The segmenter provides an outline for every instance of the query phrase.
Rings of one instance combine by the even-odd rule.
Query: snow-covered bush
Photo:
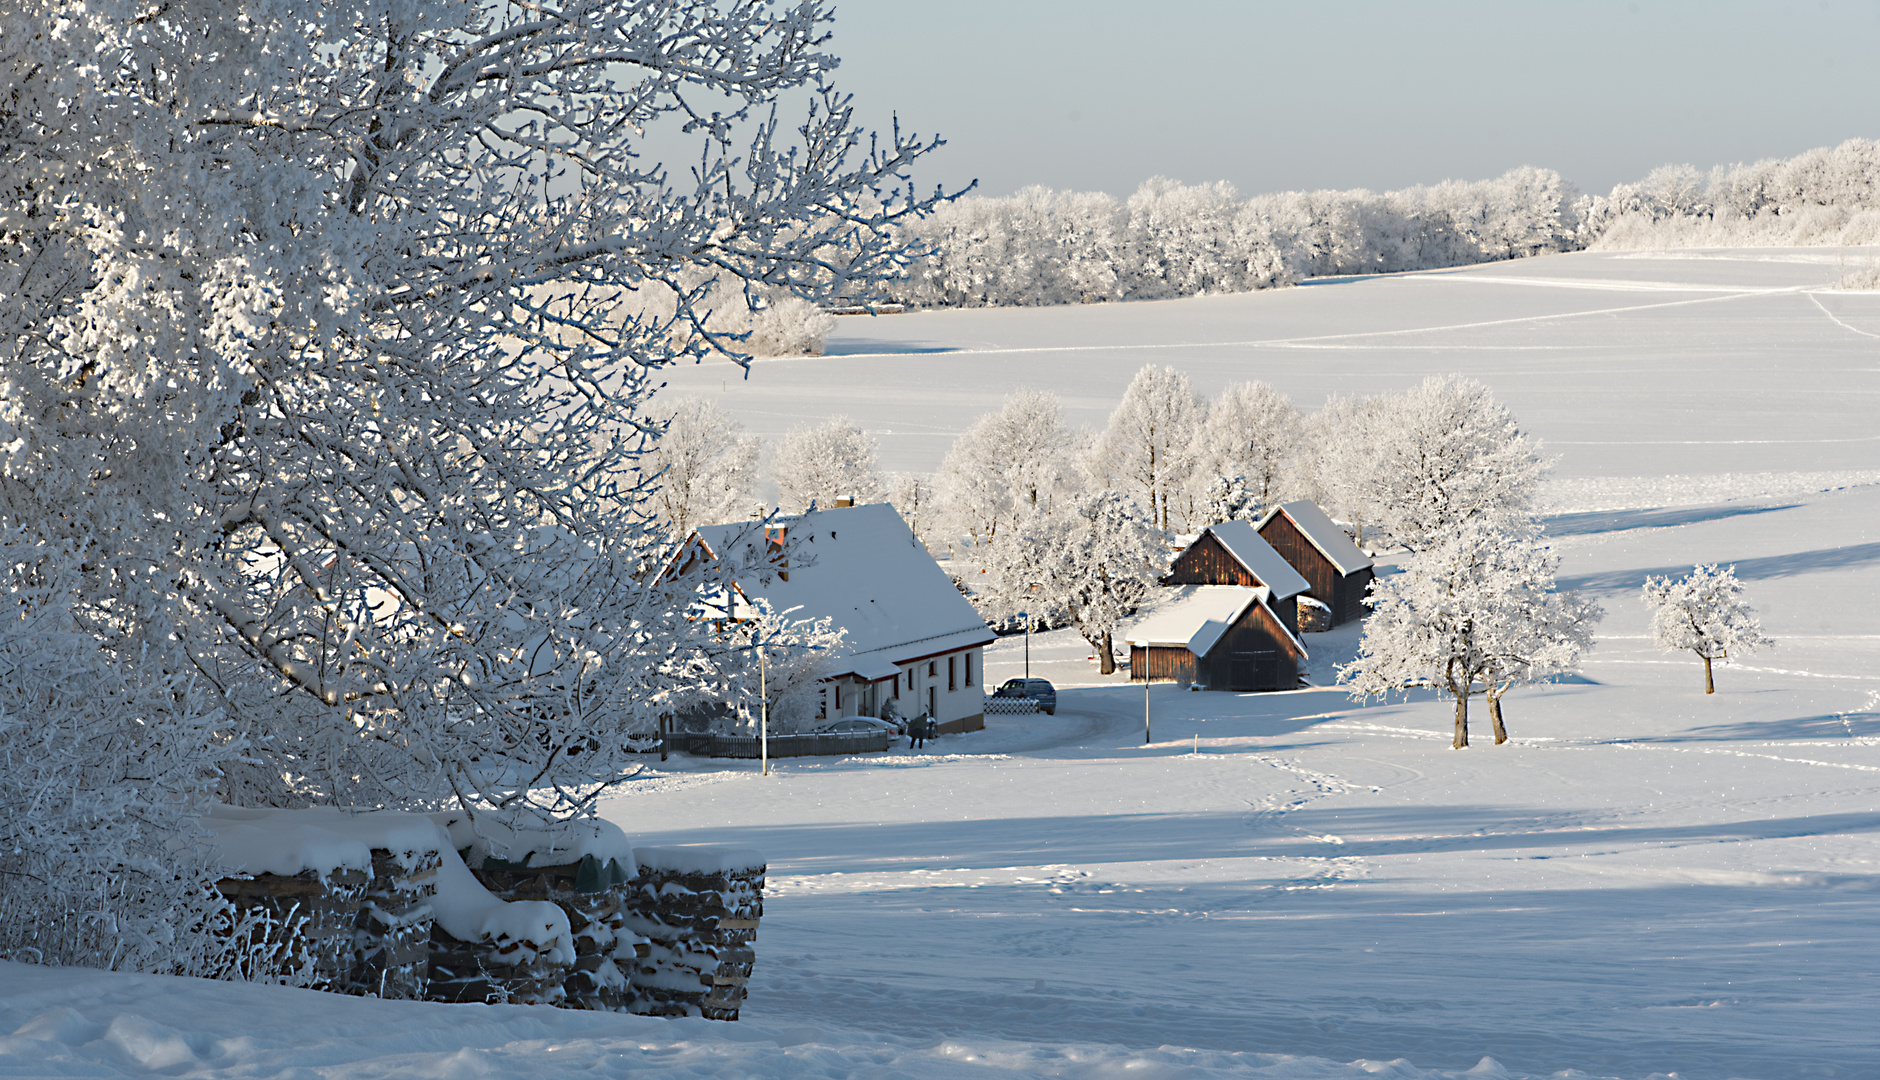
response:
[[[835,325],[835,318],[810,301],[794,296],[786,296],[767,304],[751,314],[749,336],[745,343],[745,350],[760,356],[821,356],[828,335]]]
[[[1756,651],[1774,643],[1762,634],[1760,622],[1751,606],[1742,598],[1742,587],[1732,568],[1707,564],[1694,567],[1691,573],[1681,578],[1647,577],[1642,597],[1653,612],[1652,625],[1655,644],[1666,652],[1691,651],[1704,661],[1706,695],[1714,692],[1713,661]]]
[[[210,807],[218,769],[239,751],[213,693],[201,680],[161,670],[155,663],[117,656],[73,628],[60,601],[70,584],[57,559],[7,544],[9,616],[0,625],[0,959],[214,976],[238,966],[225,930],[230,912],[212,885],[218,874],[196,822]]]

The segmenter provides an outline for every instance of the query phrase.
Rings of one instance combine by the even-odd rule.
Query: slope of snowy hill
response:
[[[543,1074],[825,1077],[1683,1077],[1880,1077],[1880,983],[1880,612],[1880,471],[1872,415],[1880,380],[1880,295],[1808,291],[1835,276],[1833,262],[1758,250],[1685,257],[1578,256],[1234,297],[1097,308],[941,313],[844,322],[839,346],[876,353],[762,364],[723,394],[755,429],[844,411],[881,430],[931,424],[928,436],[882,436],[906,467],[931,467],[945,439],[1017,383],[1053,387],[1096,423],[1137,366],[1150,359],[1187,368],[1205,392],[1233,378],[1263,377],[1302,399],[1458,369],[1484,380],[1561,459],[1547,526],[1563,557],[1561,578],[1608,608],[1582,678],[1509,695],[1510,744],[1448,750],[1449,704],[1421,697],[1360,708],[1327,684],[1356,647],[1356,628],[1307,636],[1314,687],[1275,695],[1149,691],[1151,741],[1144,743],[1144,690],[1097,674],[1083,641],[1064,631],[1032,638],[1031,667],[1061,687],[1057,716],[989,717],[989,730],[852,760],[782,760],[767,779],[746,763],[677,758],[608,803],[604,813],[642,843],[737,843],[768,853],[771,883],[745,1017],[735,1025],[506,1008],[370,1002],[284,989],[0,964],[0,1077],[121,1075],[363,1077]],[[1777,648],[1723,665],[1707,698],[1698,661],[1653,650],[1640,583],[1701,561],[1734,563]],[[989,681],[1021,673],[1023,640],[1006,637],[987,651]]]
[[[1564,478],[1873,468],[1880,439],[1867,421],[1880,389],[1880,294],[1827,291],[1848,255],[1836,249],[1758,249],[1726,252],[1569,253],[1453,270],[1313,282],[1297,288],[1169,301],[1077,307],[941,311],[840,319],[824,357],[758,361],[747,381],[728,362],[680,369],[668,375],[669,393],[708,397],[771,442],[792,427],[846,413],[879,441],[883,470],[932,471],[956,436],[1017,386],[1037,386],[1061,395],[1066,423],[1100,429],[1134,373],[1146,363],[1175,365],[1207,396],[1233,381],[1262,378],[1310,410],[1331,394],[1403,389],[1432,373],[1458,372],[1478,378],[1561,458],[1556,474]]]

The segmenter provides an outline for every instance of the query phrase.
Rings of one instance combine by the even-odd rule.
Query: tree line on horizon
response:
[[[1689,165],[1665,165],[1604,195],[1585,194],[1554,170],[1525,166],[1484,181],[1451,181],[1379,193],[1363,189],[1280,192],[1243,197],[1226,181],[1192,185],[1158,176],[1127,197],[1029,186],[1009,196],[963,196],[901,227],[917,252],[904,277],[890,283],[885,299],[919,307],[1031,306],[1172,298],[1277,287],[1314,277],[1432,269],[1591,248],[1609,250],[1697,246],[1864,245],[1880,242],[1880,143],[1854,138],[1787,158],[1717,167],[1705,173]],[[1843,280],[1844,287],[1871,288],[1857,269]]]

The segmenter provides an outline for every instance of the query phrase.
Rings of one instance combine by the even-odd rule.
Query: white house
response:
[[[735,589],[746,598],[762,598],[778,611],[796,608],[793,618],[826,619],[845,631],[844,650],[827,668],[822,700],[825,719],[859,715],[878,716],[891,704],[900,717],[932,716],[942,733],[983,729],[983,648],[996,637],[919,542],[892,505],[882,503],[813,511],[792,517],[700,527],[691,538],[710,557],[731,568]]]

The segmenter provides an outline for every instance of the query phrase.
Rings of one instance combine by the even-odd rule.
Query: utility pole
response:
[[[760,743],[761,775],[768,777],[767,735],[767,672],[763,645],[760,643],[758,653],[760,672]]]

